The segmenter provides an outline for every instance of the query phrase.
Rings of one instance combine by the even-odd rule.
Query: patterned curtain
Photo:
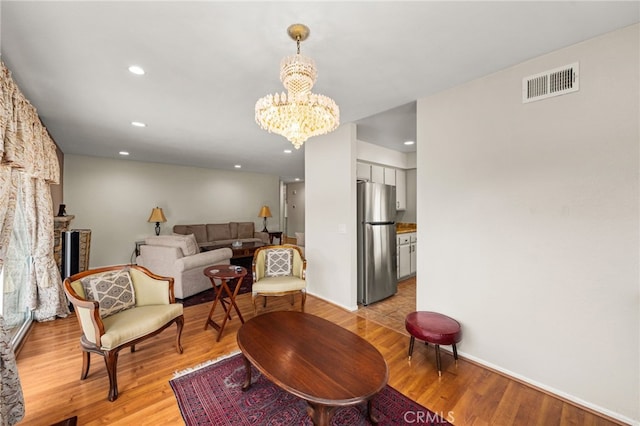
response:
[[[39,118],[35,109],[23,95],[13,80],[8,69],[0,61],[0,224],[2,228],[0,235],[0,267],[6,259],[8,244],[12,235],[18,190],[23,200],[28,246],[31,262],[31,273],[26,284],[27,290],[27,304],[37,321],[44,321],[66,316],[70,313],[63,290],[61,278],[53,256],[54,238],[53,210],[49,184],[59,182],[59,165],[56,154],[56,147]]]
[[[23,418],[25,413],[23,393],[20,382],[14,353],[10,344],[5,326],[4,318],[0,315],[0,402],[0,425],[13,425],[19,422]]]

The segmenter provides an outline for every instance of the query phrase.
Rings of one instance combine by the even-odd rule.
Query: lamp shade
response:
[[[262,206],[258,216],[259,217],[263,218],[272,217],[272,215],[268,206],[264,205],[265,206]]]
[[[163,213],[162,208],[156,207],[157,208],[153,208],[150,216],[147,222],[165,223],[167,220]]]

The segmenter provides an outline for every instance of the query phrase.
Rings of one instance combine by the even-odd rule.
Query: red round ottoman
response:
[[[409,350],[409,359],[411,359],[415,338],[435,345],[437,367],[439,375],[441,375],[440,345],[452,345],[454,358],[456,361],[458,358],[456,345],[461,339],[461,328],[459,323],[454,319],[440,313],[424,311],[416,311],[407,315],[405,321],[405,327],[411,336]]]

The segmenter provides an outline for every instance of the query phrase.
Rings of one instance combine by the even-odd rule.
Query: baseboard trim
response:
[[[350,307],[337,303],[334,301],[325,298],[316,294],[307,291],[307,295],[309,295],[328,303],[332,305],[348,311],[350,312],[354,312],[358,309],[357,305],[354,307]]]
[[[458,350],[459,358],[506,377],[510,379],[568,403],[617,424],[624,426],[631,425],[636,426],[640,426],[640,422],[634,420],[621,414],[588,402],[559,390],[500,367],[496,365]],[[440,348],[451,355],[453,353],[441,346]]]

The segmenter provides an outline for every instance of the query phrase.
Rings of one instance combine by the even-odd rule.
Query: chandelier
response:
[[[300,43],[308,38],[310,32],[309,28],[302,24],[293,24],[286,29],[290,37],[297,42],[297,53],[282,59],[281,63],[280,80],[288,91],[265,96],[257,101],[255,107],[255,118],[260,127],[270,132],[280,134],[289,140],[298,149],[310,137],[328,133],[336,129],[339,125],[339,108],[331,98],[310,92],[316,80],[317,74],[314,60],[300,53]]]

